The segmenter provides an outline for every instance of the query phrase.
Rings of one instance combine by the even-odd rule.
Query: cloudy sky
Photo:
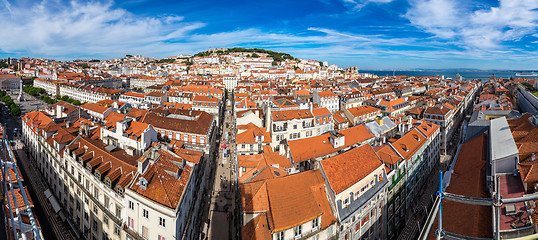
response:
[[[52,0],[35,1],[27,0],[0,0],[0,58],[11,57],[44,57],[65,60],[80,58],[105,59],[137,54],[159,58],[181,54],[191,54],[211,48],[224,47],[256,47],[289,53],[296,57],[326,61],[345,67],[356,66],[363,69],[460,68],[496,69],[538,69],[538,0],[310,0],[257,0],[217,1],[183,0],[74,1]]]

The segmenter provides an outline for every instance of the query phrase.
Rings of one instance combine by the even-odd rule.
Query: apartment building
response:
[[[387,190],[387,233],[389,238],[397,237],[402,228],[408,216],[406,212],[414,207],[418,196],[418,192],[424,185],[428,176],[440,160],[440,126],[429,122],[424,121],[413,128],[399,139],[393,142],[382,146],[377,152],[378,155],[388,168],[389,172],[387,176],[389,183]]]
[[[237,86],[238,81],[238,77],[236,76],[230,75],[226,75],[224,76],[223,77],[223,82],[227,91],[230,92],[234,91]]]
[[[353,91],[351,92],[342,94],[340,97],[340,109],[345,109],[357,107],[362,106],[364,101],[373,95],[367,93],[363,91]]]
[[[269,146],[271,142],[271,137],[270,133],[265,130],[267,129],[263,127],[259,127],[252,123],[247,123],[249,124],[237,126],[236,146],[236,150],[239,155],[250,155],[262,153],[264,146]]]
[[[285,156],[292,161],[293,167],[289,172],[294,173],[316,168],[319,161],[336,155],[344,151],[348,150],[354,145],[369,144],[374,139],[374,135],[363,125],[359,125],[346,129],[327,133],[320,135],[307,138],[298,139],[281,142],[279,149],[280,154]]]
[[[146,97],[147,93],[129,92],[128,92],[121,94],[118,100],[118,101],[128,103],[132,105],[133,107],[137,107],[143,104],[145,100],[145,95]]]
[[[340,106],[339,99],[338,95],[330,91],[322,91],[318,92],[314,92],[313,97],[313,103],[318,104],[319,107],[326,107],[330,112],[334,112],[338,111]]]
[[[133,181],[125,191],[125,214],[127,222],[126,227],[143,239],[157,239],[162,240],[171,239],[191,239],[196,238],[193,234],[196,227],[197,209],[196,193],[201,175],[195,170],[201,166],[195,164],[203,157],[199,151],[195,158],[196,162],[192,162],[165,148],[153,149],[149,154],[154,156],[139,159],[137,167],[137,173]]]
[[[197,95],[193,97],[192,102],[192,109],[195,110],[204,111],[211,114],[216,115],[219,113],[221,102],[218,98],[212,96],[212,95],[208,96],[202,95]]]
[[[333,157],[320,161],[320,170],[327,184],[327,190],[329,201],[334,210],[340,228],[338,238],[343,240],[350,239],[385,239],[385,234],[384,230],[385,226],[383,219],[386,196],[385,190],[388,184],[384,166],[370,145],[365,144]]]
[[[314,115],[315,119],[316,130],[316,135],[320,135],[334,130],[334,121],[331,113],[327,108],[323,107],[321,108],[317,108],[312,110],[312,114]]]
[[[22,88],[22,79],[19,77],[12,74],[0,74],[0,89],[4,91],[17,91]]]
[[[88,113],[90,117],[89,119],[96,122],[100,123],[104,121],[113,111],[113,109],[108,107],[105,107],[95,103],[87,103],[79,107]]]
[[[59,95],[63,96],[67,96],[75,100],[82,102],[93,103],[98,102],[105,99],[114,100],[118,100],[120,95],[122,91],[118,89],[112,89],[101,87],[96,87],[91,85],[79,84],[68,84],[67,83],[59,85]]]
[[[59,94],[59,87],[62,83],[58,81],[48,79],[36,78],[33,82],[33,86],[37,88],[41,88],[45,90],[47,94],[52,95],[50,96],[55,96]]]
[[[131,76],[130,79],[130,86],[129,86],[131,89],[138,88],[144,89],[150,86],[163,84],[167,82],[169,80],[165,78],[155,77],[153,77],[138,75],[135,76]]]
[[[181,103],[188,104],[192,104],[193,94],[194,93],[182,92],[173,91],[169,91],[167,92],[168,98],[168,102],[175,103]]]
[[[326,184],[319,170],[311,170],[306,172],[267,179],[260,178],[240,185],[241,196],[242,224],[241,229],[242,239],[275,239],[284,240],[307,239],[330,239],[336,237],[337,227],[335,218],[327,197]]]
[[[105,119],[105,124],[101,129],[101,139],[105,144],[121,148],[129,154],[131,155],[140,156],[144,151],[150,147],[152,142],[157,142],[157,133],[153,127],[146,123],[135,121],[131,118],[127,118],[123,115],[114,112]]]
[[[394,117],[399,115],[405,113],[405,111],[411,107],[411,106],[407,100],[407,98],[397,98],[399,99],[387,100],[383,99],[375,102],[367,101],[366,100],[366,104],[368,104],[374,107],[381,109],[381,113],[385,116],[387,116]]]
[[[23,116],[23,140],[27,147],[31,157],[36,163],[39,170],[49,185],[51,191],[61,204],[65,213],[74,227],[87,239],[112,239],[119,240],[142,239],[192,239],[198,231],[201,199],[194,193],[205,185],[203,173],[207,171],[203,152],[175,148],[173,152],[160,145],[156,145],[141,157],[131,155],[119,147],[105,144],[100,138],[99,127],[88,120],[80,120],[65,129],[43,112],[32,112]]]
[[[448,104],[442,103],[431,107],[427,107],[424,112],[423,116],[425,121],[428,121],[440,126],[441,128],[441,149],[446,152],[448,142],[450,141],[454,132],[454,119],[455,115],[454,110],[453,112],[454,107]]]
[[[284,110],[280,111],[271,112],[269,124],[268,122],[267,125],[270,129],[272,142],[271,147],[278,150],[278,144],[283,140],[290,140],[304,138],[316,135],[315,123],[315,119],[313,115],[310,110]]]
[[[158,91],[152,91],[154,92],[147,93],[145,96],[144,100],[152,104],[160,105],[167,101],[167,96],[165,93]]]
[[[343,111],[345,115],[351,124],[355,125],[359,125],[358,124],[371,121],[381,114],[381,110],[378,108],[373,107],[368,105],[364,105],[362,106],[345,109]]]
[[[161,108],[151,110],[140,119],[140,122],[151,124],[161,137],[171,140],[181,140],[186,144],[201,150],[205,150],[209,149],[214,131],[215,123],[214,117],[210,114],[202,111],[175,109],[168,109]]]

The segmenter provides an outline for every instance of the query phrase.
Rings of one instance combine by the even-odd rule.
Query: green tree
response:
[[[11,114],[14,116],[19,116],[21,115],[21,111],[20,107],[16,106],[16,107],[9,109],[11,110]]]
[[[69,97],[65,95],[66,96],[62,96],[61,99],[62,100],[67,102],[69,98]]]

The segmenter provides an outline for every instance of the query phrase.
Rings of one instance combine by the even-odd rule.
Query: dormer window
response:
[[[147,189],[148,182],[147,181],[145,178],[141,177],[140,180],[140,187],[145,190],[146,189]]]
[[[107,176],[105,180],[105,185],[110,188],[111,186],[111,182],[109,178]]]
[[[123,191],[122,187],[118,186],[116,189],[116,191],[119,195],[123,195]]]

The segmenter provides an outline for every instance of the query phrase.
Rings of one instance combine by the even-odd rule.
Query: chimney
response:
[[[145,157],[140,157],[142,158],[138,160],[137,166],[137,170],[140,174],[144,174],[147,169],[149,165],[149,158]]]
[[[66,128],[70,128],[71,126],[71,122],[70,121],[66,121]]]
[[[329,139],[331,144],[335,149],[340,147],[344,146],[345,142],[345,136],[342,134],[336,131],[332,131],[334,132],[330,132],[330,137]]]

